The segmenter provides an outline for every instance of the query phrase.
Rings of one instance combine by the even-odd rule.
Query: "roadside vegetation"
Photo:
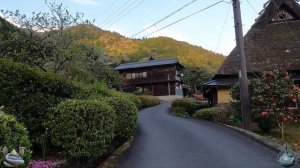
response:
[[[26,164],[22,167],[79,167],[96,167],[115,150],[135,134],[138,109],[159,104],[159,100],[152,96],[141,96],[117,91],[116,87],[121,81],[121,77],[113,68],[116,62],[108,57],[98,44],[92,42],[84,44],[77,42],[89,36],[85,33],[84,26],[91,26],[91,22],[83,20],[83,14],[79,13],[71,15],[62,4],[48,3],[49,13],[33,13],[31,17],[23,15],[18,11],[1,11],[3,15],[19,25],[17,28],[0,17],[0,121],[0,148],[7,147],[9,152],[20,147],[25,147],[24,159]],[[1,153],[0,158],[0,168],[3,167],[3,157]],[[75,26],[81,31],[71,31],[70,28]]]
[[[270,137],[281,143],[289,143],[296,151],[300,152],[300,125],[298,121],[300,117],[300,112],[298,103],[300,100],[300,88],[292,79],[291,75],[284,71],[273,70],[275,71],[264,72],[261,76],[251,79],[249,87],[251,108],[253,124],[253,131],[259,134]],[[241,127],[241,119],[239,95],[239,85],[234,85],[231,90],[231,94],[233,101],[229,104],[223,104],[213,107],[198,108],[195,104],[199,103],[187,98],[175,100],[172,104],[172,113],[179,116],[188,117],[192,117],[196,119],[204,120]]]

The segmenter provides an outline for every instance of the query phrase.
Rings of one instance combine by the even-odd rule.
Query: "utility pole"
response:
[[[244,43],[242,25],[241,13],[240,6],[240,0],[233,0],[233,5],[234,19],[235,25],[236,43],[236,47],[238,55],[238,59],[240,62],[239,70],[238,74],[239,76],[240,92],[241,110],[242,114],[243,128],[251,131],[251,121],[250,106],[249,102],[248,83],[246,61]]]

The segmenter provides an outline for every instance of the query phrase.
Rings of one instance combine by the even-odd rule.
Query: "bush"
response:
[[[229,105],[228,104],[224,104],[217,107],[214,107],[201,109],[197,111],[196,112],[193,117],[197,119],[207,120],[210,121],[215,121],[213,122],[228,124],[229,122],[233,122],[233,118],[231,119],[230,120],[230,116],[235,116],[239,115],[237,114],[238,112]]]
[[[270,130],[277,127],[276,118],[273,116],[260,116],[255,119],[261,131],[265,133],[270,132]]]
[[[135,95],[130,93],[120,92],[115,92],[114,97],[118,96],[120,97],[124,97],[133,102],[138,109],[141,109],[142,107],[142,103],[140,99]]]
[[[209,108],[210,106],[208,102],[206,101],[202,101],[204,102],[194,102],[195,104],[195,110],[201,110],[199,109]]]
[[[18,120],[24,123],[28,129],[30,137],[33,142],[39,142],[42,134],[44,134],[45,129],[42,124],[48,111],[48,108],[53,106],[61,101],[66,98],[70,98],[80,91],[80,88],[76,86],[71,82],[59,77],[55,74],[47,73],[31,68],[25,64],[17,63],[4,59],[0,59],[0,104],[4,105],[7,112],[16,116]]]
[[[214,115],[221,109],[218,107],[213,107],[211,108],[207,108],[201,109],[195,112],[195,114],[193,116],[194,118],[204,120],[210,121],[214,121]]]
[[[105,101],[114,108],[116,115],[115,135],[115,139],[119,140],[120,141],[126,140],[134,134],[136,126],[137,118],[137,112],[138,110],[133,102],[123,97],[113,97],[105,99],[107,100]]]
[[[108,150],[109,146],[112,141],[114,137],[115,127],[115,123],[116,117],[114,111],[111,106],[104,102],[97,101],[91,100],[68,100],[57,105],[52,111],[52,113],[49,113],[48,120],[45,124],[49,129],[49,133],[51,141],[54,146],[61,148],[64,155],[71,159],[84,160],[88,160],[100,157]]]
[[[172,103],[172,112],[175,113],[180,113],[184,114],[188,113],[191,117],[195,112],[195,104],[191,99],[185,98],[178,98],[180,99],[175,99]]]
[[[141,100],[141,104],[142,108],[145,108],[153,106],[160,104],[160,101],[157,97],[148,95],[142,95],[137,97]]]
[[[15,117],[11,115],[5,114],[0,108],[0,147],[1,151],[0,158],[0,168],[4,168],[3,162],[4,158],[3,159],[2,151],[3,147],[7,147],[9,151],[9,152],[13,150],[14,149],[18,150],[19,147],[26,147],[24,155],[25,165],[28,165],[29,162],[31,157],[31,153],[30,148],[31,148],[31,144],[28,137],[28,133],[25,127],[17,121]]]

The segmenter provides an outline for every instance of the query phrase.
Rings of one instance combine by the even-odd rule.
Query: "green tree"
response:
[[[212,75],[213,74],[203,68],[193,67],[187,67],[184,72],[184,82],[189,85],[192,89],[193,92],[196,92],[197,90],[197,86],[199,86],[201,85],[210,79],[211,79]]]
[[[26,48],[22,49],[21,50],[20,54],[23,55],[23,51],[33,53],[39,56],[39,61],[45,63],[38,66],[45,70],[51,70],[55,72],[61,71],[66,63],[75,59],[81,52],[78,51],[78,47],[74,44],[77,40],[84,37],[84,26],[81,26],[81,31],[67,31],[67,29],[73,26],[77,25],[81,25],[90,24],[91,22],[87,20],[83,20],[83,13],[77,13],[73,16],[62,4],[44,2],[48,6],[49,12],[43,13],[41,12],[37,13],[33,12],[31,17],[25,16],[27,15],[20,14],[19,10],[14,11],[2,10],[1,11],[5,18],[9,18],[11,20],[16,24],[29,36],[29,40],[35,39],[33,42],[23,43],[31,46],[30,50],[31,49],[35,49],[37,51],[31,51]],[[46,46],[51,46],[52,48],[51,52],[46,51],[47,55],[42,54],[37,52],[38,51],[44,51]],[[31,60],[36,60],[36,58],[31,58]]]
[[[300,91],[299,87],[295,85],[293,80],[287,72],[283,71],[277,70],[273,71],[264,72],[261,78],[256,79],[252,80],[251,84],[253,85],[253,93],[251,98],[252,104],[252,112],[258,114],[259,114],[263,117],[273,116],[276,120],[279,128],[280,128],[282,134],[282,138],[284,138],[284,121],[291,120],[297,120],[295,115],[291,108],[293,106],[297,106],[298,101],[300,97]]]

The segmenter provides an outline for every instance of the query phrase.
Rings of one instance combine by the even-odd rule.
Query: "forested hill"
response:
[[[118,61],[124,60],[128,62],[147,60],[150,56],[154,56],[156,58],[178,58],[181,63],[188,66],[195,67],[202,67],[212,72],[216,71],[225,58],[224,56],[215,53],[198,46],[192,45],[188,43],[180,41],[175,40],[171,38],[166,37],[162,37],[142,39],[131,39],[121,35],[115,32],[105,31],[97,27],[90,25],[78,25],[65,30],[71,33],[73,35],[83,33],[85,38],[80,38],[79,42],[88,45],[94,45],[98,47],[110,57],[114,58]],[[6,31],[11,30],[18,31],[18,29],[0,17],[1,28],[0,31]]]
[[[225,57],[221,55],[207,50],[201,47],[189,44],[189,43],[178,41],[171,38],[166,37],[162,37],[143,39],[133,39],[127,38],[115,32],[104,31],[97,27],[93,26],[85,26],[84,30],[87,35],[85,39],[80,41],[86,44],[92,43],[97,45],[101,47],[110,57],[114,57],[120,60],[124,59],[130,62],[133,61],[139,61],[148,59],[151,55],[157,58],[168,58],[175,57],[179,59],[184,65],[195,67],[202,67],[206,69],[211,71],[215,71],[220,65],[224,61]],[[82,26],[77,26],[69,29],[69,31],[77,31],[82,30]]]

